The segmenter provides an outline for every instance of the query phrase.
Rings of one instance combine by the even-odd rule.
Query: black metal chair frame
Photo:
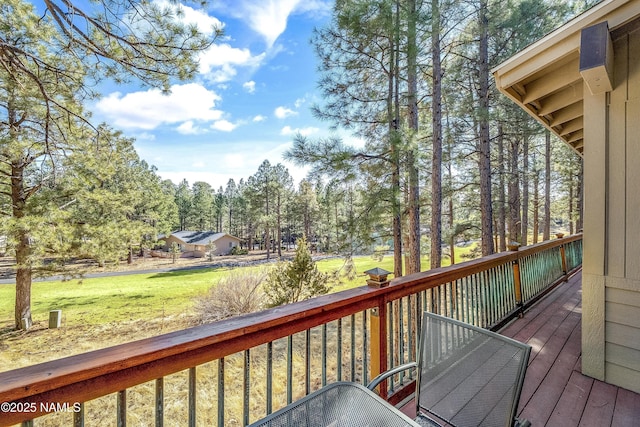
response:
[[[394,368],[375,377],[367,386],[372,391],[383,381],[406,370],[417,369],[415,400],[417,417],[415,421],[422,425],[439,427],[442,420],[447,425],[466,427],[478,425],[515,427],[528,427],[531,423],[516,418],[517,409],[531,350],[530,346],[488,330],[432,313],[424,312],[419,349],[418,362],[411,362]],[[473,357],[479,356],[486,359],[483,363],[492,364],[491,351],[507,352],[506,360],[511,364],[510,369],[498,369],[495,375],[486,379],[487,383],[482,385],[490,391],[497,387],[495,377],[500,376],[500,382],[510,387],[505,390],[503,399],[510,398],[504,416],[504,423],[494,420],[479,420],[474,424],[468,420],[462,424],[458,424],[446,414],[439,413],[432,408],[421,407],[421,395],[437,391],[429,389],[429,383],[434,383],[449,375],[462,375],[454,371],[464,365],[465,361],[473,363]],[[451,392],[449,396],[439,397],[444,407],[454,407],[458,405],[456,393]],[[470,406],[485,404],[480,400],[488,393],[478,392],[478,402],[465,405]],[[504,358],[499,363],[504,363]],[[501,389],[496,394],[500,395]]]

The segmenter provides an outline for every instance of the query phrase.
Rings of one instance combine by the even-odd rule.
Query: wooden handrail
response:
[[[385,308],[388,302],[496,267],[531,254],[563,245],[581,239],[581,234],[542,243],[513,252],[507,252],[394,279],[388,287],[376,288],[365,286],[319,297],[313,299],[145,339],[0,373],[0,402],[36,403],[38,410],[32,413],[2,413],[0,425],[10,425],[43,414],[39,406],[39,402],[83,402],[153,380],[251,348],[372,308]]]

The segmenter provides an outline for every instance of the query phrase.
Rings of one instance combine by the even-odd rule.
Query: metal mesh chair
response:
[[[350,382],[336,382],[325,387],[250,425],[249,427],[349,427],[420,427],[416,423],[362,385]]]
[[[528,426],[528,421],[517,420],[515,416],[529,358],[531,347],[493,332],[431,313],[424,313],[422,327],[415,401],[419,425],[436,426],[441,422],[458,427],[495,426]],[[382,374],[368,386],[372,389],[390,375]],[[405,368],[413,368],[416,364],[408,364],[393,371],[397,372]]]

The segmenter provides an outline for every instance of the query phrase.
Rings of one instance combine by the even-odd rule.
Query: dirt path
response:
[[[94,262],[90,260],[81,260],[73,262],[66,266],[65,271],[41,277],[35,277],[34,281],[60,280],[66,277],[80,276],[88,278],[95,277],[102,277],[123,275],[186,270],[191,269],[225,267],[238,267],[278,261],[277,254],[272,254],[268,260],[265,251],[256,251],[247,255],[225,256],[219,256],[211,260],[207,258],[179,258],[175,262],[170,258],[143,257],[143,258],[135,257],[132,265],[123,260],[119,265],[109,265],[101,268]],[[11,257],[0,257],[0,284],[15,284],[15,259]],[[290,259],[295,252],[290,251],[283,253],[283,259]]]

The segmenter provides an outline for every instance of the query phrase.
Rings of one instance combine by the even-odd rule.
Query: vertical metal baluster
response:
[[[494,305],[496,312],[496,320],[503,318],[503,309],[502,300],[503,292],[502,283],[499,272],[499,267],[495,267],[490,273],[492,278],[491,283],[493,284],[495,291],[495,301]]]
[[[321,367],[322,384],[323,388],[327,383],[327,325],[326,323],[322,325],[322,343],[321,347],[322,369]]]
[[[394,308],[394,302],[392,301],[387,304],[387,309],[388,317],[387,315],[388,335],[388,369],[391,369],[395,367],[394,360],[395,351],[394,340],[394,321],[395,317]],[[391,376],[388,381],[388,391],[391,393],[395,389],[393,376]],[[386,398],[387,396],[382,397]]]
[[[223,357],[218,360],[218,382],[217,386],[218,400],[218,427],[224,427],[224,411],[225,407],[224,400],[224,388],[225,366],[225,361]]]
[[[467,317],[466,322],[470,324],[472,323],[473,302],[472,281],[472,276],[466,276],[465,279],[466,303],[467,301]]]
[[[292,375],[293,371],[292,364],[293,340],[293,336],[289,335],[287,339],[287,373],[286,377],[287,385],[287,404],[292,403]]]
[[[308,328],[305,333],[305,366],[306,364],[305,371],[305,393],[307,396],[310,392],[311,374],[311,332]]]
[[[408,295],[408,308],[407,312],[408,322],[407,320],[409,330],[407,334],[408,338],[408,357],[410,361],[417,360],[416,356],[414,353],[414,347],[415,331],[413,325],[413,295]],[[414,371],[410,370],[408,375],[411,380],[413,377],[413,372]]]
[[[363,379],[363,384],[367,384],[369,382],[368,375],[368,357],[369,353],[368,348],[369,339],[367,314],[368,310],[364,310],[362,313],[362,319],[363,341],[362,349],[363,371],[362,375]]]
[[[455,281],[452,281],[448,283],[449,289],[449,291],[448,289],[450,301],[449,299],[450,309],[450,317],[455,319],[456,317],[456,308],[457,304],[456,295],[455,289],[456,289],[455,285]]]
[[[244,363],[243,386],[243,415],[244,425],[249,425],[249,413],[250,409],[249,405],[250,395],[250,350],[248,349],[244,351]]]
[[[490,325],[490,289],[489,284],[487,280],[487,272],[486,270],[479,273],[481,289],[483,300],[483,311],[482,326],[486,328]]]
[[[272,414],[272,401],[273,379],[273,342],[271,341],[267,343],[267,364],[266,381],[267,385],[266,396],[266,411],[267,415]]]
[[[126,389],[117,393],[117,427],[126,427]]]
[[[355,327],[356,318],[355,314],[352,314],[350,323],[351,333],[350,339],[351,341],[351,354],[350,358],[351,362],[351,381],[355,383],[356,359],[356,353],[355,346],[356,348],[355,340],[356,338]]]
[[[476,318],[477,320],[477,312],[479,303],[477,297],[477,283],[476,276],[475,274],[470,277],[472,292],[471,290],[472,304],[472,314],[471,321],[473,325],[477,325]]]
[[[164,378],[158,378],[155,382],[155,427],[163,427],[164,407]]]
[[[80,406],[79,411],[75,412],[74,411],[73,420],[73,426],[76,427],[84,427],[84,402],[79,404],[81,405]]]
[[[509,300],[509,295],[507,286],[508,284],[507,278],[505,274],[504,264],[499,267],[498,272],[498,279],[502,285],[501,294],[501,302],[503,315],[510,311],[510,305],[508,304]]]
[[[404,335],[404,310],[403,297],[398,300],[399,321],[398,330],[399,338],[398,342],[399,350],[398,348],[399,356],[399,362],[398,366],[403,364],[405,355],[404,350],[405,346]],[[399,385],[403,384],[404,378],[404,372],[401,372],[399,376]]]
[[[505,291],[506,289],[503,275],[502,274],[502,265],[498,265],[492,270],[493,282],[496,286],[497,292],[496,299],[496,303],[498,315],[498,319],[502,319],[508,311],[506,308],[505,299]]]
[[[486,271],[487,280],[487,284],[490,290],[490,298],[491,316],[490,325],[496,324],[499,318],[499,309],[498,296],[499,288],[494,275],[495,267]]]
[[[486,270],[481,273],[482,277],[482,282],[484,291],[485,299],[485,323],[484,327],[490,327],[492,320],[492,307],[491,303],[492,289],[491,285],[488,279],[488,270]]]
[[[342,320],[341,318],[337,320],[337,349],[336,353],[337,357],[337,381],[342,381]]]
[[[422,292],[418,292],[416,295],[416,339],[415,337],[416,343],[416,354],[419,354],[420,338],[420,332],[422,329],[422,307],[424,307],[422,304]],[[417,358],[414,360],[418,360]]]
[[[191,367],[193,368],[189,368],[188,375],[188,409],[189,413],[188,422],[189,427],[196,427],[196,367]]]

